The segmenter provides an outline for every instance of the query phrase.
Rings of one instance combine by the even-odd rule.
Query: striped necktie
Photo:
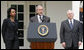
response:
[[[42,18],[40,14],[39,17],[40,15],[40,19],[43,23],[43,16]]]
[[[70,26],[72,30],[73,29],[73,25],[71,20],[70,22]]]

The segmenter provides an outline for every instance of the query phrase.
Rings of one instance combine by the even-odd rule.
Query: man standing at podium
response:
[[[36,8],[36,12],[37,14],[29,20],[32,22],[40,22],[38,23],[46,22],[50,22],[50,18],[44,15],[43,14],[43,7],[40,5],[39,4]]]
[[[80,22],[74,19],[73,18],[74,15],[72,10],[68,10],[67,13],[67,15],[68,19],[62,22],[61,25],[60,31],[60,35],[62,46],[66,49],[79,49],[77,48],[81,45],[82,39],[82,35],[83,31],[82,33]]]
[[[36,22],[40,23],[45,22],[50,22],[50,18],[46,16],[43,15],[43,7],[40,5],[39,4],[36,8],[36,12],[38,14],[36,15],[30,19],[30,22]],[[54,42],[31,42],[30,48],[31,47],[33,49],[54,49]]]

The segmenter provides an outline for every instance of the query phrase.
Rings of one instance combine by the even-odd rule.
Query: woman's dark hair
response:
[[[7,11],[7,18],[10,18],[10,15],[11,9],[17,10],[14,8],[10,7]]]

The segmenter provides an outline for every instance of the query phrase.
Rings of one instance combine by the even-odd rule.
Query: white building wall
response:
[[[74,19],[79,20],[79,16],[80,6],[80,1],[72,1],[72,9],[74,13]]]

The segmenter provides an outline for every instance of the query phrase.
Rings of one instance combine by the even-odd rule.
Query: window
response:
[[[29,5],[29,19],[34,16],[36,15],[36,10],[35,12],[36,9],[34,8],[38,5]]]
[[[10,6],[16,9],[16,17],[15,17],[18,21],[18,34],[19,42],[19,46],[24,46],[24,5],[20,5],[14,4],[16,5],[12,5]]]

